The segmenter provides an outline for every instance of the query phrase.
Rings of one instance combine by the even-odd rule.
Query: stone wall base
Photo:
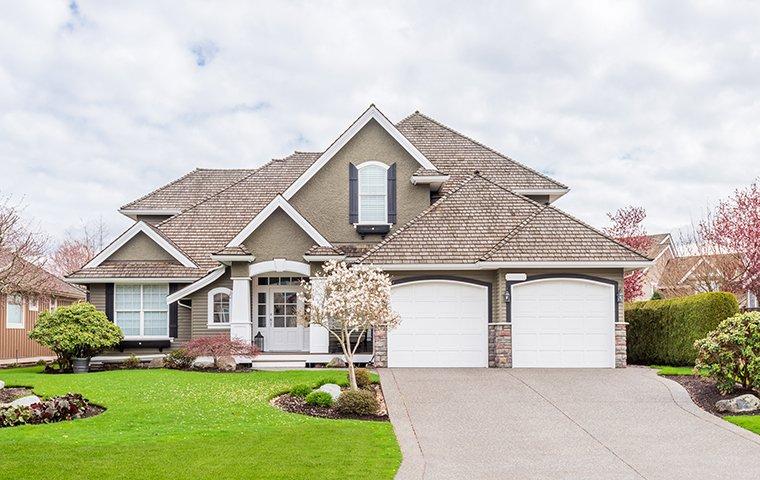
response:
[[[627,368],[627,336],[626,332],[627,327],[627,323],[615,323],[615,368]]]
[[[505,323],[503,324],[489,324],[488,341],[488,363],[491,368],[512,368],[512,349],[511,324]]]
[[[376,368],[383,368],[387,367],[388,358],[387,351],[387,328],[378,328],[373,331],[373,344],[374,358],[373,363]]]

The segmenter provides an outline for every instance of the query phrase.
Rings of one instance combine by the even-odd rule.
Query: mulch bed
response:
[[[270,403],[274,406],[286,412],[302,414],[321,418],[340,419],[353,419],[371,421],[389,421],[382,391],[379,385],[374,384],[370,387],[374,391],[380,405],[379,411],[377,415],[347,415],[337,411],[334,407],[323,407],[310,405],[306,403],[304,398],[292,396],[286,393],[272,399]]]
[[[5,403],[9,403],[16,399],[30,395],[33,395],[32,390],[24,387],[9,387],[0,389],[0,404]]]
[[[752,394],[757,396],[759,394],[751,390],[738,389],[728,395],[724,395],[719,392],[715,386],[715,380],[694,375],[685,375],[681,376],[675,375],[666,375],[665,377],[675,381],[682,385],[687,391],[694,402],[701,408],[709,413],[720,417],[725,416],[749,415],[751,416],[760,415],[760,411],[743,413],[719,412],[715,409],[715,403],[720,400],[731,399],[744,394]]]

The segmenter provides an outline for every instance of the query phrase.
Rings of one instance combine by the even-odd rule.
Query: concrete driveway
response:
[[[760,437],[704,412],[692,403],[685,390],[676,383],[659,377],[649,368],[632,368],[616,370],[441,369],[382,369],[380,375],[390,414],[404,457],[397,479],[475,478],[526,479],[756,479],[760,478]]]

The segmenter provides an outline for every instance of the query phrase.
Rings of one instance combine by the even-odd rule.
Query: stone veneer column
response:
[[[512,368],[512,334],[511,323],[493,323],[489,324],[488,341],[488,366],[492,368]]]
[[[616,322],[615,327],[615,368],[626,368],[627,364],[627,336],[626,331],[628,323],[626,322]]]
[[[373,333],[373,338],[374,366],[378,368],[383,368],[387,367],[388,358],[387,353],[387,328],[381,327],[382,328],[375,329]]]

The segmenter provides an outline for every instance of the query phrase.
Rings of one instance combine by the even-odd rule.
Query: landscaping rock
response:
[[[237,362],[233,356],[223,356],[218,359],[217,364],[217,368],[221,371],[235,371],[237,367]]]
[[[716,401],[715,407],[720,412],[743,413],[756,411],[756,410],[760,409],[760,399],[754,395],[750,394],[745,394],[731,399]]]
[[[22,397],[15,400],[10,403],[9,406],[14,407],[27,407],[33,404],[41,402],[40,398],[34,395],[30,395],[28,396]]]
[[[151,360],[148,364],[148,368],[163,368],[164,366],[164,359],[163,357],[159,357]]]
[[[347,365],[345,361],[340,357],[335,357],[325,366],[328,368],[345,368]]]
[[[4,381],[0,380],[0,389],[2,389],[6,386],[5,385]]]
[[[341,392],[341,387],[336,384],[324,384],[316,391],[321,391],[326,392],[331,395],[334,401],[340,396]]]

